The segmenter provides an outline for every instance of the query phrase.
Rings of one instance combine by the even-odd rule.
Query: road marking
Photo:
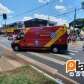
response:
[[[73,56],[77,55],[74,53],[69,53],[69,55]]]
[[[57,63],[61,65],[64,65],[66,63],[63,61],[59,60],[49,57],[44,56],[44,55],[32,52],[27,52],[30,54],[41,58],[47,60],[51,61],[55,63]]]
[[[47,65],[39,62],[27,56],[23,55],[19,53],[15,55],[17,55],[17,56],[25,60],[26,61],[30,62],[29,63],[37,66],[48,72],[53,74],[54,76],[55,74],[58,70],[55,69],[50,67],[50,66]],[[45,67],[46,67],[46,68],[45,69]]]
[[[57,78],[56,79],[46,73],[34,66],[30,65],[30,67],[31,67],[40,73],[49,78],[53,80],[57,83],[60,84],[64,84],[63,81]]]
[[[71,79],[66,77],[67,77],[57,72],[56,68],[55,71],[53,71],[54,70],[54,68],[50,69],[51,67],[50,68],[46,66],[44,67],[43,65],[43,68],[45,70],[45,67],[48,68],[47,72],[50,72],[51,69],[51,73],[55,74],[55,73],[63,78],[66,80],[73,82],[74,84],[77,84],[77,82]],[[24,55],[21,54],[18,54],[18,57],[20,57],[21,58],[22,57],[22,59],[25,59],[25,62],[26,60],[28,61],[29,60],[30,61],[30,64],[32,62],[32,59],[31,60],[27,57],[27,58],[24,58]],[[40,62],[38,64],[39,67],[42,68],[42,66],[40,66],[41,63]],[[35,65],[35,61],[33,61],[34,66]],[[10,48],[6,48],[6,49],[10,49]],[[12,52],[13,52],[13,51]],[[26,56],[25,56],[26,57]],[[28,58],[28,59],[27,58]]]
[[[79,51],[72,50],[68,50],[71,52],[78,53]]]
[[[68,55],[64,55],[58,54],[53,54],[53,55],[64,58],[68,59],[72,59],[73,58]]]
[[[63,77],[63,80],[67,80],[67,81],[71,83],[69,84],[80,84],[75,81],[59,73],[58,70],[51,67],[47,65],[34,60],[24,55],[18,53],[17,55],[16,53],[17,56],[25,60],[26,61],[31,63],[32,64],[37,66],[43,70],[49,72],[47,73],[51,73],[53,75],[57,75],[62,79]]]
[[[82,50],[82,48],[78,48],[75,50],[80,50],[78,51]]]

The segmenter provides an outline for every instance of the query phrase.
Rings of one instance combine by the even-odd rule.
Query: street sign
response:
[[[6,20],[7,18],[7,14],[5,13],[3,13],[3,19]]]

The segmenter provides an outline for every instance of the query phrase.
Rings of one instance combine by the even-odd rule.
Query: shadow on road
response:
[[[55,53],[53,53],[53,52],[49,50],[45,50],[35,49],[23,49],[25,50],[15,51],[18,52],[30,52],[43,53],[47,53],[58,54],[69,55],[69,51],[63,51]]]

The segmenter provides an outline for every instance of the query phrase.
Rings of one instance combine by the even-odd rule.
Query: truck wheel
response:
[[[13,46],[13,50],[15,51],[19,51],[20,49],[18,45],[14,45],[16,46]]]
[[[53,47],[52,50],[53,53],[57,53],[58,51],[57,47]]]

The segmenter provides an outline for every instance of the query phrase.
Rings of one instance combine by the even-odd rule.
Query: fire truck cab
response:
[[[43,50],[48,49],[54,52],[55,53],[59,51],[66,51],[68,47],[66,46],[68,46],[67,43],[68,45],[67,40],[68,37],[67,32],[67,28],[64,26],[54,26],[50,27],[35,27],[27,28],[27,31],[24,33],[20,32],[17,36],[15,40],[11,43],[11,45],[14,51],[16,51],[24,49],[39,49]]]

